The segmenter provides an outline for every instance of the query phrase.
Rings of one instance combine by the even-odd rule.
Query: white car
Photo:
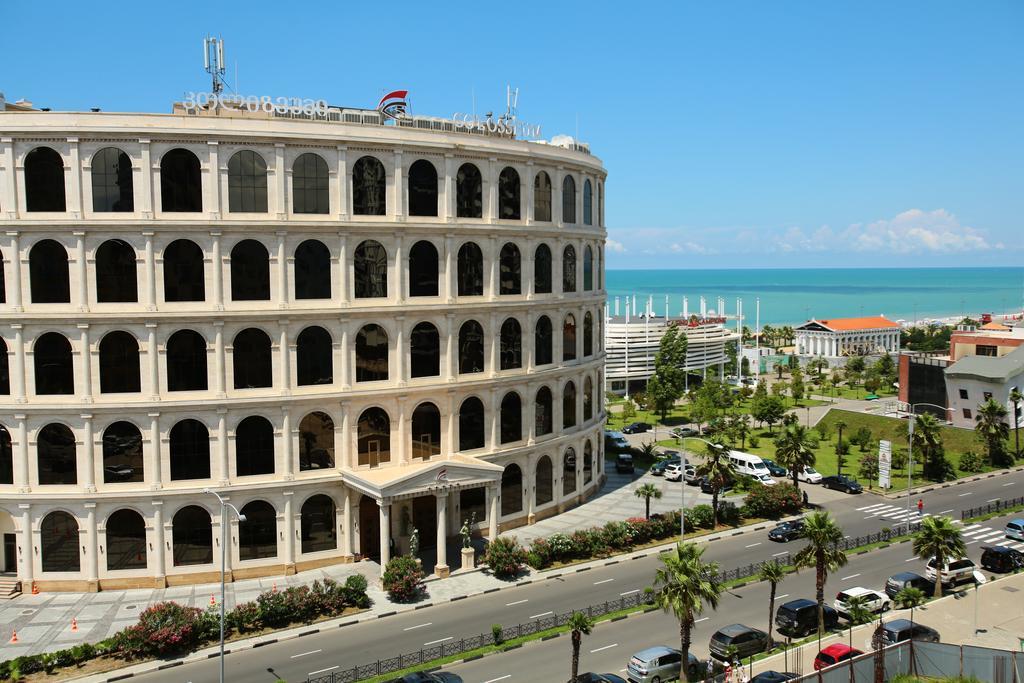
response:
[[[798,473],[798,480],[808,483],[815,484],[819,484],[823,476],[811,467],[805,466],[802,471],[803,472]]]
[[[767,474],[763,474],[753,477],[764,485],[769,486],[773,486],[777,484],[776,480]]]
[[[683,472],[683,466],[679,463],[674,463],[667,466],[664,471],[664,479],[668,481],[678,481],[682,478]]]
[[[838,593],[833,605],[837,612],[846,619],[849,619],[849,608],[847,602],[850,598],[857,597],[863,597],[865,601],[864,607],[869,611],[875,614],[889,610],[891,606],[888,596],[879,591],[862,587],[853,587],[842,591]]]
[[[975,575],[976,565],[969,558],[953,559],[947,558],[941,570],[941,583],[946,586],[954,586],[960,583],[975,581]],[[936,571],[937,565],[936,558],[932,557],[926,565],[925,577],[933,583],[936,579]]]

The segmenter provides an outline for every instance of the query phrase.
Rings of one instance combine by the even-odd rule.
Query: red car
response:
[[[818,670],[826,668],[841,662],[846,661],[864,653],[863,652],[844,644],[837,643],[829,646],[821,650],[814,660],[814,669]]]

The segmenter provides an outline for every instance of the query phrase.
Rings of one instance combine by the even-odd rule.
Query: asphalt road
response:
[[[460,637],[490,632],[491,624],[511,625],[535,619],[552,612],[565,612],[619,597],[650,586],[659,558],[652,556],[445,604],[349,626],[233,654],[227,657],[229,680],[271,680],[272,674],[293,682],[305,680],[309,673],[354,666]],[[827,505],[848,535],[857,536],[894,526],[905,517],[905,500],[890,501],[868,494],[852,496],[810,487],[810,501]],[[924,495],[926,513],[951,515],[958,520],[960,510],[1002,497],[1011,497],[1024,487],[1024,472],[937,490]],[[705,557],[728,569],[801,548],[800,540],[785,545],[770,542],[765,530],[707,543]],[[634,636],[609,637],[622,643],[608,650],[608,665],[600,657],[594,664],[618,672],[629,652],[610,652],[652,643],[651,633],[669,633],[659,640],[669,643],[676,641],[677,626],[670,619],[651,615],[618,622]],[[880,585],[887,576],[906,567],[902,562],[910,553],[906,545],[857,557],[849,574],[863,574],[862,585]],[[756,625],[764,623],[768,600],[756,598],[758,587],[742,588],[718,609],[727,623],[748,618]],[[217,659],[211,659],[141,676],[146,682],[161,683],[217,680]],[[780,588],[779,594],[814,594],[801,583],[811,580],[807,571],[786,581],[793,587]],[[755,602],[761,605],[749,613],[736,612]],[[535,650],[531,649],[530,666],[535,665]],[[551,680],[520,677],[516,680]],[[491,657],[481,665],[491,667]]]

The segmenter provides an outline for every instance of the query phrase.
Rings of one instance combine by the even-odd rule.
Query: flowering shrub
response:
[[[139,622],[116,633],[113,638],[113,649],[129,660],[146,656],[162,656],[191,651],[215,632],[220,624],[217,615],[213,612],[183,606],[173,602],[166,602],[153,605],[140,613]]]
[[[245,633],[250,631],[259,630],[260,612],[259,605],[255,602],[250,601],[237,605],[232,611],[225,613],[225,626],[239,633]]]
[[[484,557],[484,561],[497,578],[513,578],[518,575],[527,559],[526,552],[515,539],[504,537],[498,537],[489,544]]]
[[[799,513],[802,503],[800,492],[790,483],[780,483],[773,486],[760,486],[752,488],[743,501],[747,516],[775,519],[785,515]]]
[[[383,586],[390,599],[397,602],[407,602],[416,598],[421,591],[423,574],[420,568],[412,557],[406,556],[399,556],[390,559],[386,565],[383,577]]]
[[[700,504],[687,511],[686,517],[689,529],[698,528],[711,529],[714,519],[714,515],[711,506],[707,504]]]

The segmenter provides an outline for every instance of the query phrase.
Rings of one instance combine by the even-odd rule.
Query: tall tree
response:
[[[571,632],[571,646],[572,650],[571,669],[571,683],[577,683],[578,679],[578,674],[580,651],[582,636],[590,634],[594,625],[593,620],[587,614],[580,612],[573,612],[566,624]]]
[[[835,424],[838,433],[836,445],[837,465],[837,474],[841,474],[843,465],[845,460],[845,454],[843,446],[842,436],[843,430],[847,425],[844,421],[840,419]]]
[[[648,381],[647,392],[650,400],[660,415],[662,420],[666,418],[674,403],[684,395],[686,382],[685,369],[687,346],[687,335],[676,325],[670,325],[662,337],[654,361],[654,373]]]
[[[799,489],[799,474],[805,466],[813,466],[816,461],[815,453],[811,446],[809,435],[805,426],[794,424],[787,427],[776,441],[775,458],[778,463],[791,471],[795,488]]]
[[[805,532],[808,543],[794,558],[797,567],[814,567],[816,572],[816,598],[818,606],[818,634],[824,634],[824,590],[828,574],[847,564],[848,559],[844,551],[838,548],[838,544],[843,538],[843,532],[826,510],[812,513],[805,518]]]
[[[702,556],[704,550],[693,543],[679,542],[674,550],[659,556],[663,566],[657,570],[655,578],[655,604],[667,612],[672,612],[679,621],[681,660],[685,672],[688,666],[692,627],[696,616],[702,614],[706,607],[713,610],[717,608],[720,596],[724,589],[719,579],[719,568],[717,563],[703,561]]]
[[[736,470],[728,455],[728,449],[720,441],[708,445],[703,461],[695,470],[696,476],[707,477],[712,491],[713,529],[717,527],[718,517],[718,504],[720,491],[725,485],[734,481],[736,477]]]
[[[650,519],[650,502],[652,498],[658,499],[662,498],[663,492],[659,487],[652,483],[645,483],[635,489],[634,494],[637,498],[643,498],[645,501],[645,519]]]
[[[923,463],[924,477],[934,481],[944,481],[952,476],[952,467],[945,457],[941,428],[941,424],[935,416],[929,413],[923,413],[915,417],[914,431],[912,441],[912,445],[921,456]]]
[[[976,423],[975,428],[978,438],[986,444],[990,464],[994,466],[1000,466],[1005,464],[1005,443],[1009,436],[1009,427],[1006,421],[1008,412],[1004,406],[993,399],[989,399],[978,407],[975,419]]]
[[[805,386],[803,374],[799,367],[797,367],[792,370],[790,384],[790,393],[795,402],[804,399]]]
[[[1019,441],[1019,425],[1020,403],[1024,401],[1024,395],[1016,386],[1010,391],[1009,399],[1013,407],[1013,424],[1015,444],[1014,454],[1017,459],[1021,456]]]
[[[941,569],[947,561],[963,558],[966,554],[966,547],[960,530],[949,517],[941,516],[930,516],[922,519],[918,531],[914,534],[912,545],[914,553],[923,560],[927,562],[934,558],[936,566],[936,579],[934,589],[934,597],[941,597],[942,591]]]
[[[785,578],[786,573],[784,567],[776,560],[764,562],[758,575],[758,581],[769,582],[770,588],[768,626],[768,636],[769,650],[772,645],[772,634],[773,616],[775,611],[774,607],[777,589],[778,584]]]
[[[923,591],[912,586],[906,586],[899,591],[894,598],[895,603],[900,607],[904,609],[909,608],[911,611],[910,620],[913,621],[913,610],[925,601],[926,597]]]

